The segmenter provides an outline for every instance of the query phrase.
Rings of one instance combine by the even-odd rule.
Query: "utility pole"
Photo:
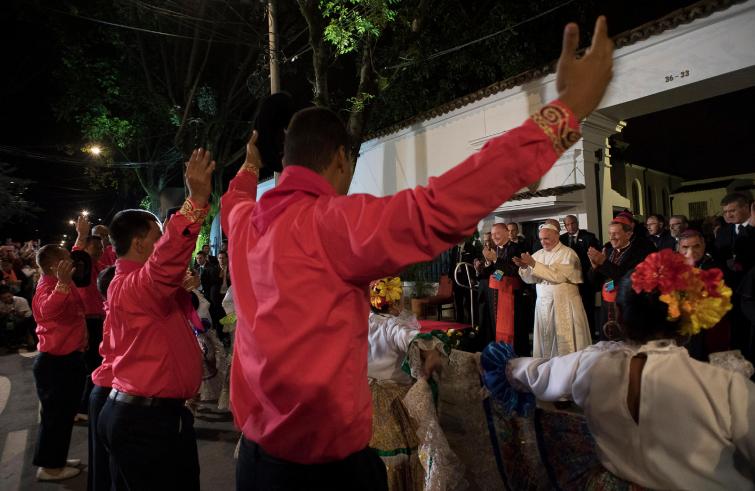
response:
[[[279,60],[278,53],[278,39],[276,21],[276,9],[275,0],[268,0],[267,4],[269,28],[269,55],[270,85],[270,93],[274,94],[280,91],[280,83],[279,68],[278,64]]]

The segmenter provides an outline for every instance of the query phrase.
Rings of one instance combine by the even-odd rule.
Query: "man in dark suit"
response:
[[[650,214],[646,220],[646,228],[648,232],[648,238],[655,246],[657,250],[666,249],[666,248],[675,250],[676,246],[676,241],[665,227],[665,216],[658,214]]]
[[[515,222],[511,222],[506,225],[509,232],[509,237],[511,242],[518,244],[524,250],[521,252],[532,252],[532,245],[530,241],[522,235],[520,235],[519,230],[518,224]]]
[[[731,320],[732,330],[732,348],[741,350],[744,356],[751,361],[755,360],[755,337],[750,326],[741,311],[741,297],[739,288],[745,274],[755,266],[755,214],[752,210],[752,196],[741,192],[727,194],[721,201],[722,212],[726,225],[721,227],[718,232],[714,244],[714,257],[724,274],[725,283],[733,290],[732,300],[733,308],[729,315]]]
[[[569,215],[564,218],[564,225],[566,229],[566,233],[560,235],[560,241],[575,251],[580,259],[583,282],[579,287],[581,298],[587,315],[591,333],[595,336],[598,334],[595,328],[595,294],[596,290],[595,286],[592,282],[589,274],[591,267],[587,252],[591,246],[596,249],[600,249],[600,243],[594,234],[584,229],[579,228],[578,218],[573,215]]]
[[[219,288],[219,271],[217,266],[209,261],[207,254],[203,251],[199,251],[196,256],[195,270],[200,278],[200,290],[207,300],[211,302],[217,297],[217,288]]]
[[[630,214],[622,212],[613,219],[609,226],[609,242],[604,245],[603,252],[591,246],[587,252],[591,265],[590,276],[593,283],[601,288],[602,304],[599,325],[601,333],[601,339],[611,338],[606,332],[605,325],[611,320],[611,324],[608,330],[615,329],[617,319],[615,305],[618,285],[622,278],[631,271],[650,254],[656,251],[651,242],[642,237],[632,238],[635,225]]]

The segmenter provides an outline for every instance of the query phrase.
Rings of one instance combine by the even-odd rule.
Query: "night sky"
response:
[[[746,118],[740,108],[755,107],[755,92],[751,89],[737,94],[732,94],[631,120],[622,138],[630,143],[629,154],[633,161],[690,178],[716,177],[709,174],[713,162],[718,174],[750,171],[753,167],[755,147],[751,142],[755,130],[753,120]],[[0,52],[3,62],[3,75],[0,79],[0,105],[2,109],[0,145],[51,155],[61,155],[66,147],[76,149],[82,145],[78,129],[57,121],[51,106],[61,88],[51,73],[59,54],[44,20],[25,7],[23,1],[0,1],[0,17],[4,21],[0,36]],[[112,190],[92,189],[83,167],[29,158],[17,153],[0,152],[0,160],[16,167],[15,175],[36,181],[25,195],[42,209],[37,222],[18,224],[0,230],[0,239],[11,236],[19,240],[40,237],[45,241],[60,241],[63,234],[74,235],[76,231],[67,223],[82,209],[89,209],[95,222],[106,222],[120,209],[138,205],[138,192],[116,194]],[[651,7],[659,12],[636,8],[625,10],[609,7],[609,19],[620,15],[626,27],[639,25],[692,1],[677,1]],[[296,97],[306,100],[308,85],[304,76]],[[88,23],[77,21],[78,29],[88,29]],[[698,123],[705,120],[705,127]]]

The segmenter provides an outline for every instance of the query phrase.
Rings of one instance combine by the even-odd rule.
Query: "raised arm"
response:
[[[89,235],[91,226],[86,216],[81,215],[77,218],[76,225],[77,237],[72,250],[80,250],[84,248],[86,244],[86,239]]]
[[[34,295],[41,295],[36,301],[40,318],[34,320],[39,323],[55,318],[63,314],[67,307],[67,301],[72,294],[71,289],[76,287],[72,285],[72,276],[74,269],[72,260],[61,260],[53,271],[58,280],[55,288],[46,293],[38,292]]]
[[[227,231],[231,229],[231,217],[236,209],[246,209],[254,206],[256,201],[259,170],[261,166],[261,158],[258,149],[256,148],[257,134],[256,129],[252,134],[246,148],[246,157],[244,162],[237,174],[231,181],[228,189],[221,199],[221,225],[222,229]]]
[[[212,189],[212,175],[215,165],[210,152],[202,149],[195,149],[186,167],[185,179],[189,191],[189,195],[182,207],[167,223],[163,235],[155,245],[154,250],[146,264],[128,280],[134,282],[133,292],[142,292],[146,301],[154,301],[161,305],[162,300],[171,296],[180,288],[202,224],[209,210],[208,202]]]
[[[488,142],[481,150],[441,176],[430,179],[427,186],[403,191],[385,198],[358,195],[338,198],[332,206],[316,210],[320,234],[327,246],[326,252],[332,260],[333,266],[345,280],[364,282],[393,273],[410,264],[429,260],[472,233],[478,222],[517,191],[542,177],[564,151],[580,139],[578,122],[597,106],[611,76],[613,46],[606,34],[605,19],[601,17],[597,22],[592,47],[581,59],[577,60],[578,28],[572,23],[565,28],[563,49],[558,68],[557,79],[559,99],[545,106],[520,126]],[[480,194],[482,188],[490,191]]]

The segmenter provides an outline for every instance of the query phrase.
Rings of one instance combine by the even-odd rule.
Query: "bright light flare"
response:
[[[85,217],[87,217],[89,215],[89,211],[87,210],[82,210],[81,215]]]
[[[89,154],[96,157],[101,155],[103,151],[102,147],[98,145],[94,144],[89,146],[86,150]]]

